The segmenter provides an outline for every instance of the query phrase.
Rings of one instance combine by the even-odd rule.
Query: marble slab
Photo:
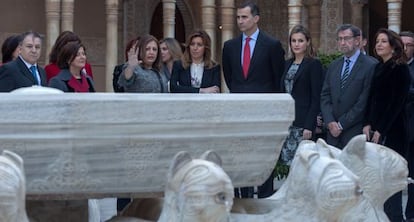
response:
[[[27,194],[28,199],[79,199],[115,196],[147,197],[158,196],[164,191],[165,177],[171,159],[177,152],[185,150],[195,157],[207,150],[215,150],[223,160],[223,168],[230,177],[235,187],[258,185],[263,183],[273,170],[294,114],[294,100],[287,94],[218,94],[214,95],[190,94],[123,94],[105,93],[83,94],[20,94],[0,93],[0,151],[5,149],[17,152],[24,160],[25,166]]]

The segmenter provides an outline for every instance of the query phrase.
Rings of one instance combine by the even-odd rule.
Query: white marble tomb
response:
[[[196,157],[207,150],[213,149],[223,158],[223,167],[236,187],[261,184],[268,178],[278,157],[281,145],[287,133],[287,129],[293,118],[294,109],[292,98],[287,94],[219,94],[213,95],[191,94],[117,94],[105,93],[83,94],[19,94],[1,93],[0,101],[0,150],[7,149],[17,153],[25,160],[27,195],[28,199],[83,199],[115,196],[148,197],[161,196],[164,189],[165,177],[170,160],[178,151],[186,150]]]

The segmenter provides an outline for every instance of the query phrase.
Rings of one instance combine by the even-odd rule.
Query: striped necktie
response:
[[[344,88],[345,85],[348,78],[350,74],[350,62],[352,62],[348,59],[346,59],[345,62],[346,63],[344,71],[341,78],[341,89]]]

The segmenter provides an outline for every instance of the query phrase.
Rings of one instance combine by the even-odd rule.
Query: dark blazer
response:
[[[327,142],[332,145],[342,148],[346,145],[351,138],[362,133],[363,116],[364,116],[370,86],[376,62],[376,61],[361,53],[357,59],[352,69],[345,86],[342,90],[340,86],[342,68],[344,61],[343,57],[338,58],[329,65],[321,92],[321,109],[325,123],[327,124],[331,122],[339,122],[343,128],[342,132],[337,138],[333,137],[328,131]]]
[[[382,139],[386,139],[384,145],[396,151],[402,156],[406,156],[406,152],[408,147],[408,128],[407,117],[405,107],[410,87],[410,82],[411,78],[407,64],[396,65],[391,59],[385,63],[379,63],[376,67],[368,99],[368,103],[366,112],[364,125],[371,125],[371,130],[380,132]]]
[[[199,93],[199,88],[195,88],[191,86],[191,78],[190,67],[184,69],[181,61],[174,61],[170,82],[170,92],[175,93]],[[211,68],[204,67],[204,71],[200,88],[208,88],[206,87],[216,86],[220,88],[221,82],[220,65],[216,65]]]
[[[114,92],[124,92],[124,88],[118,84],[119,77],[121,74],[123,70],[124,64],[120,64],[120,65],[115,66],[113,73],[113,81],[112,79],[113,88]]]
[[[53,77],[49,82],[49,87],[50,87],[62,90],[64,92],[74,92],[74,90],[73,89],[68,87],[68,82],[72,77],[72,75],[68,69],[61,69],[57,76]],[[89,92],[95,92],[94,84],[92,78],[88,75],[86,75],[86,78],[88,82],[89,86]]]
[[[15,59],[15,60],[5,64],[0,67],[0,92],[9,92],[16,89],[24,87],[29,87],[38,84],[31,72],[20,57]],[[46,77],[45,70],[37,65],[37,69],[40,76],[42,86],[46,86]]]
[[[298,70],[294,77],[293,82],[293,86],[291,94],[295,102],[295,119],[292,124],[297,127],[304,128],[314,132],[316,125],[316,118],[320,111],[320,95],[323,82],[323,77],[324,73],[322,64],[319,60],[311,58],[304,58],[300,65]],[[282,91],[286,93],[284,81],[287,73],[294,60],[295,59],[288,59],[285,64],[285,70],[282,78],[281,85]]]
[[[245,79],[243,75],[241,60],[242,42],[242,35],[233,39],[226,41],[223,48],[222,59],[223,72],[227,86],[232,93],[272,93],[281,92],[280,82],[284,69],[284,51],[279,41],[269,36],[260,30],[259,32],[250,64],[247,78]]]

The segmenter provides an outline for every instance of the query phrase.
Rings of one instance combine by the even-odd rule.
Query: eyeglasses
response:
[[[414,44],[408,43],[409,44],[404,44],[404,47],[408,48],[409,47],[414,47]]]
[[[354,37],[355,36],[346,36],[342,37],[338,37],[335,39],[339,42],[343,42],[342,41],[348,42],[351,41]]]

